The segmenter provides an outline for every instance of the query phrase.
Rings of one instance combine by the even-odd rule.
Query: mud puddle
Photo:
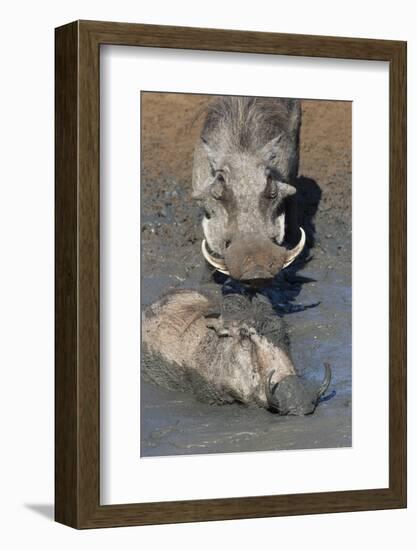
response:
[[[320,404],[313,415],[302,417],[281,417],[262,409],[245,407],[237,404],[218,406],[198,402],[192,395],[164,390],[141,381],[141,456],[157,456],[210,453],[347,447],[351,445],[351,316],[350,233],[344,224],[331,223],[323,220],[317,223],[317,234],[324,236],[316,240],[312,259],[295,275],[303,284],[289,284],[291,303],[297,306],[320,303],[314,307],[285,315],[290,331],[292,356],[298,372],[307,380],[318,383],[323,378],[323,362],[328,361],[332,368],[332,382],[328,392],[336,392],[332,398]],[[191,287],[198,284],[201,262],[197,242],[181,249],[175,259],[160,241],[159,249],[154,249],[154,259],[161,267],[158,272],[144,273],[142,284],[143,306],[156,300],[163,292],[174,287]]]

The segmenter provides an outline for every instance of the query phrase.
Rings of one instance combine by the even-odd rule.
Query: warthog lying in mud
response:
[[[250,282],[255,285],[262,285],[263,281],[272,279],[279,271],[291,263],[303,249],[305,238],[304,232],[297,227],[295,194],[297,189],[293,186],[298,173],[301,109],[299,100],[292,99],[236,97],[231,96],[218,99],[210,103],[200,138],[194,151],[193,182],[193,197],[198,200],[204,210],[202,251],[209,264],[236,280]],[[289,243],[299,242],[290,252],[283,247],[284,239]]]
[[[298,376],[290,357],[288,339],[284,321],[274,314],[268,301],[259,294],[251,299],[237,294],[214,298],[210,293],[199,290],[179,290],[168,294],[145,310],[142,321],[142,374],[145,379],[168,389],[192,392],[201,400],[219,404],[237,402],[249,405],[254,404],[282,414],[303,415],[312,413],[330,384],[330,368],[327,364],[324,380],[318,389],[308,388]]]

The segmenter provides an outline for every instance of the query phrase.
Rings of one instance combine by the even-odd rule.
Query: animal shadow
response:
[[[306,236],[306,243],[305,252],[314,247],[315,241],[315,235],[316,231],[314,221],[322,195],[321,189],[315,180],[300,175],[296,180],[294,184],[297,190],[296,196],[297,202],[297,211],[298,225],[304,228]]]
[[[293,313],[317,306],[319,302],[308,304],[293,304],[300,293],[304,284],[314,282],[314,279],[298,274],[312,258],[311,251],[314,247],[315,243],[316,228],[314,220],[322,197],[322,190],[315,180],[304,176],[299,176],[293,184],[297,190],[296,196],[297,220],[298,226],[304,229],[306,237],[306,244],[302,253],[292,265],[277,275],[272,286],[264,291],[270,300],[275,310],[279,314]]]

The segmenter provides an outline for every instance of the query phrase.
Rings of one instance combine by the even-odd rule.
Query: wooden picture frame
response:
[[[85,21],[77,21],[56,29],[56,323],[55,480],[56,484],[55,521],[77,528],[90,528],[263,517],[398,508],[406,507],[406,42],[284,34]],[[390,244],[389,252],[389,488],[377,489],[253,497],[114,505],[100,505],[99,489],[100,485],[99,448],[100,443],[99,266],[99,66],[100,46],[107,44],[313,57],[389,61],[390,98],[389,163]]]

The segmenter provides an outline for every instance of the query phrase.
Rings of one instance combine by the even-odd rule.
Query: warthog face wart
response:
[[[247,98],[225,97],[212,105],[209,110],[200,140],[195,151],[193,178],[193,195],[199,201],[204,211],[203,228],[204,233],[203,254],[210,264],[235,279],[245,281],[271,279],[300,253],[304,244],[304,233],[300,232],[300,242],[292,253],[282,246],[285,236],[285,213],[289,198],[297,191],[290,183],[296,177],[298,169],[298,146],[300,119],[300,107],[298,101],[267,98]]]

